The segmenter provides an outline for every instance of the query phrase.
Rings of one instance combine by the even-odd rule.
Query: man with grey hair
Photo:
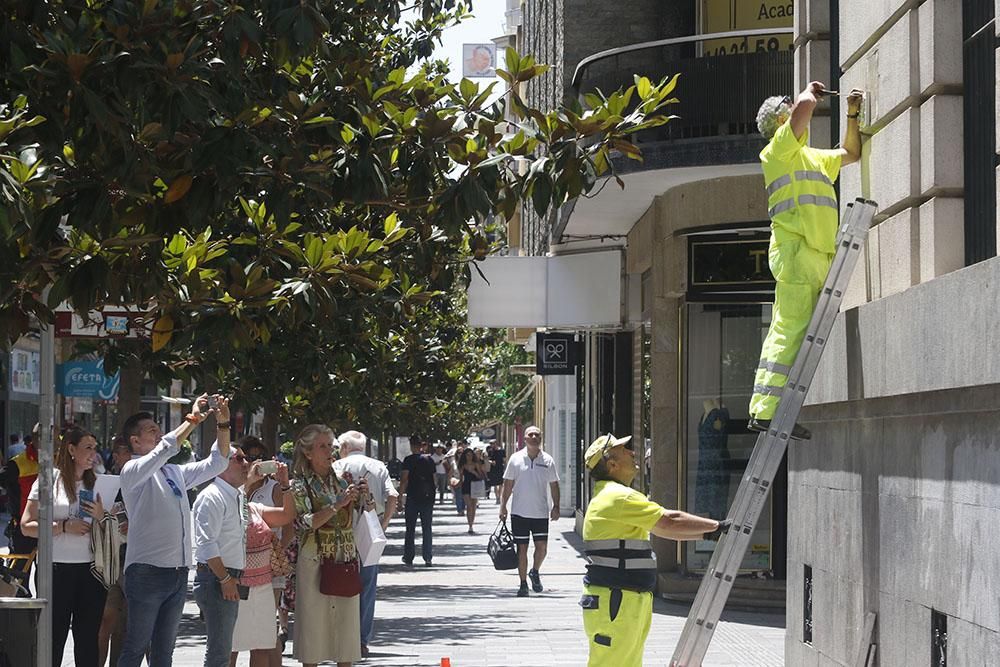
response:
[[[808,146],[808,129],[815,107],[824,96],[831,94],[821,82],[813,81],[793,101],[787,97],[771,97],[764,101],[757,115],[758,128],[769,142],[760,155],[768,196],[769,216],[772,222],[768,264],[776,281],[775,298],[769,330],[763,345],[749,409],[751,430],[767,431],[776,410],[836,251],[836,236],[839,225],[839,209],[833,184],[842,166],[858,161],[862,152],[858,118],[863,94],[855,88],[847,98],[847,128],[841,147],[827,150]],[[809,431],[796,424],[791,437],[802,440],[811,438]]]
[[[367,436],[361,432],[352,430],[342,434],[337,438],[340,448],[340,458],[334,462],[334,468],[339,477],[349,473],[354,483],[366,478],[384,533],[396,509],[398,493],[392,482],[386,466],[380,461],[365,455]],[[372,634],[379,564],[361,567],[362,589],[360,597],[360,620],[362,657],[368,657],[369,653],[368,645]]]
[[[355,483],[364,479],[368,479],[368,486],[384,533],[389,527],[389,523],[396,511],[396,504],[399,494],[389,475],[389,471],[382,462],[365,455],[365,447],[368,443],[368,436],[358,431],[346,431],[337,438],[337,442],[340,446],[340,458],[333,462],[333,467],[340,476],[348,472]],[[371,639],[373,625],[375,621],[375,593],[378,586],[378,563],[361,568],[361,657],[368,658],[368,644]]]

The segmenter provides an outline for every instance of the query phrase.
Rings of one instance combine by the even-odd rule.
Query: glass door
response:
[[[748,407],[762,342],[767,332],[771,310],[770,304],[691,303],[686,305],[684,341],[685,382],[682,412],[685,460],[683,465],[685,510],[718,519],[726,518],[756,441],[756,433],[747,431]],[[743,569],[752,571],[771,570],[772,544],[772,513],[770,497],[752,536],[751,547],[743,560]],[[716,542],[701,540],[683,543],[687,570],[706,570]]]

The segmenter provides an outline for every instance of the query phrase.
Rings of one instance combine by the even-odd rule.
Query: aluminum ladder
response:
[[[777,472],[788,445],[789,436],[796,422],[841,305],[843,297],[863,248],[877,205],[870,200],[858,199],[849,204],[837,237],[837,250],[801,347],[782,393],[778,409],[768,431],[759,435],[738,491],[728,515],[731,525],[718,541],[670,663],[670,667],[700,667],[708,648]]]

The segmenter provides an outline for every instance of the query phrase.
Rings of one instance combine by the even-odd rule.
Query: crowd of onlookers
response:
[[[474,533],[477,503],[493,494],[505,518],[512,487],[517,483],[512,521],[522,558],[521,593],[526,594],[526,574],[537,591],[549,513],[548,496],[533,498],[543,517],[524,503],[529,496],[551,492],[558,508],[558,479],[548,454],[539,459],[540,431],[527,429],[527,448],[507,459],[504,450],[494,443],[487,449],[460,441],[434,445],[417,436],[410,438],[411,455],[387,464],[366,455],[369,439],[357,430],[336,435],[329,427],[314,423],[298,432],[291,457],[271,455],[259,439],[248,435],[231,444],[228,400],[222,396],[201,396],[177,428],[164,435],[151,413],[141,412],[127,418],[105,457],[100,454],[93,433],[71,425],[55,439],[51,505],[53,578],[53,663],[60,666],[69,632],[73,633],[74,664],[80,667],[111,665],[133,667],[145,660],[157,667],[170,664],[188,590],[189,571],[195,569],[193,596],[205,625],[207,667],[234,665],[239,652],[249,652],[251,667],[278,666],[289,638],[289,614],[294,614],[293,656],[306,666],[328,661],[347,666],[366,657],[372,634],[379,564],[360,560],[357,539],[369,540],[371,528],[355,535],[360,517],[370,511],[383,534],[399,509],[405,516],[404,564],[413,565],[417,522],[423,535],[421,555],[426,566],[433,564],[433,510],[452,491],[456,513],[466,516],[469,534]],[[33,553],[40,532],[37,433],[9,447],[3,475],[12,517],[8,530],[12,553]],[[178,463],[181,444],[211,413],[216,416],[217,436],[207,457]],[[117,476],[114,497],[102,498],[98,490],[98,474]],[[528,535],[534,533],[536,567],[525,573]],[[532,466],[519,463],[530,453]]]

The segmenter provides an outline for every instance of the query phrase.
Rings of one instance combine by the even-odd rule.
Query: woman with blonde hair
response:
[[[352,524],[352,509],[365,483],[353,484],[347,475],[339,477],[333,468],[335,435],[332,430],[320,423],[304,427],[295,441],[292,489],[297,517],[296,525],[300,547],[296,567],[295,635],[293,646],[293,656],[305,666],[336,660],[338,667],[347,667],[362,658],[360,640],[360,571]],[[340,595],[321,592],[321,584],[344,584],[343,591],[352,593],[356,582],[357,594]]]
[[[94,558],[91,537],[94,522],[104,519],[104,510],[99,496],[94,497],[96,449],[96,440],[93,434],[72,426],[62,433],[54,459],[52,498],[53,597],[52,601],[53,629],[53,666],[62,665],[64,647],[71,627],[74,639],[74,664],[78,667],[98,667],[98,635],[106,598],[106,589],[91,571]],[[39,484],[37,479],[31,488],[21,520],[22,533],[37,538],[39,530]]]

